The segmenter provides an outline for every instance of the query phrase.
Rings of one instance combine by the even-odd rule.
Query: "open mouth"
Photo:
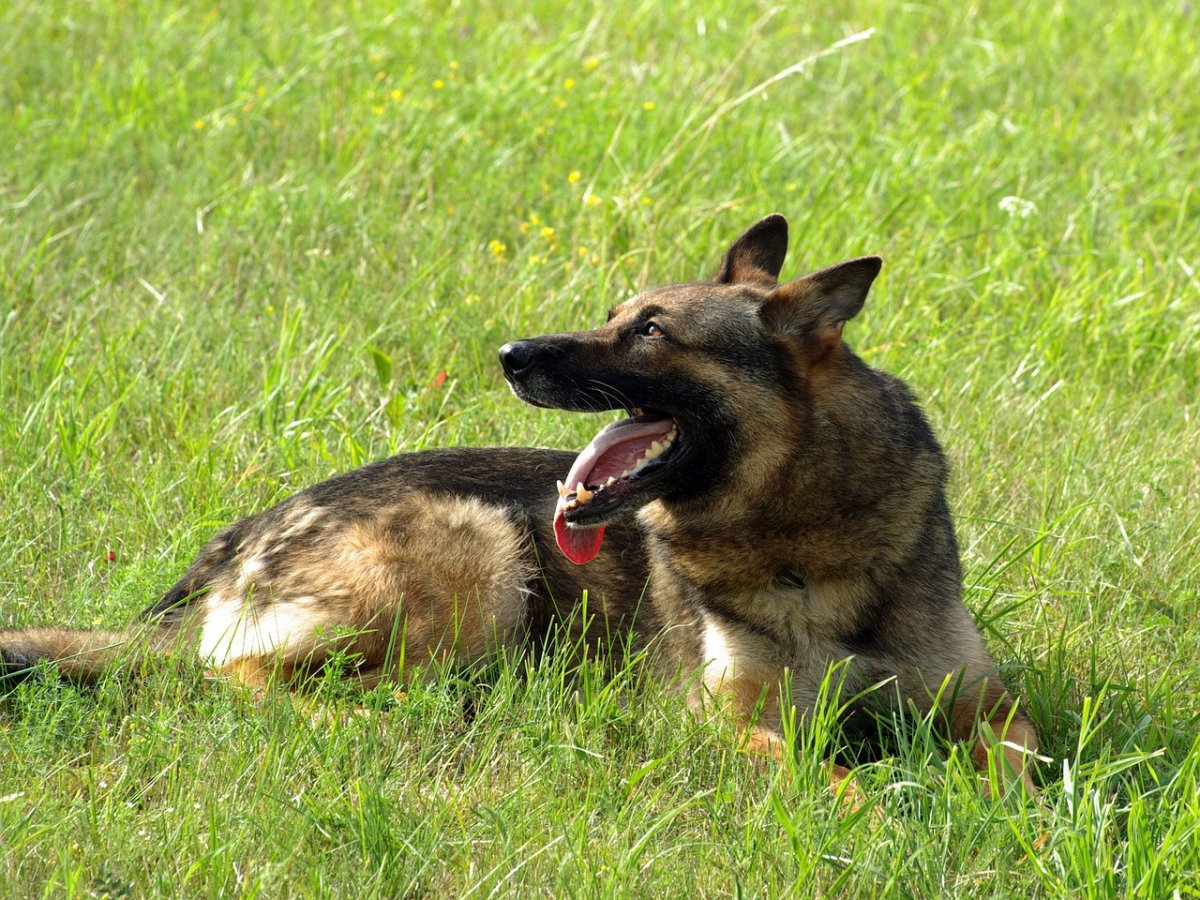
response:
[[[603,525],[619,509],[671,466],[682,445],[678,424],[673,417],[664,413],[632,410],[633,416],[607,425],[577,457],[564,481],[557,482],[559,498],[554,515],[554,529],[558,546],[573,563],[582,564],[591,560],[599,551],[603,538]]]

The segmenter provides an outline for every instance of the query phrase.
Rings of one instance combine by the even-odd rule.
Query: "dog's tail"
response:
[[[29,677],[38,671],[40,662],[47,661],[65,681],[82,684],[94,683],[105,672],[120,668],[133,668],[162,651],[164,643],[161,631],[145,625],[123,630],[86,631],[46,627],[15,630],[0,630],[0,686],[12,685]]]

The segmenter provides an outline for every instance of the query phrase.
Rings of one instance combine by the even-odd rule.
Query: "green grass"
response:
[[[1042,734],[1044,807],[982,798],[963,754],[909,721],[886,758],[858,772],[868,809],[842,815],[816,767],[839,738],[826,717],[802,732],[796,761],[756,768],[717,725],[692,721],[674,697],[628,670],[608,679],[596,665],[569,679],[565,651],[537,666],[514,657],[477,673],[349,699],[332,690],[318,713],[285,695],[256,703],[185,668],[85,692],[51,683],[24,686],[0,705],[0,895],[94,896],[711,895],[1200,896],[1200,423],[1200,32],[1188,3],[896,4],[870,0],[817,5],[610,3],[565,11],[558,5],[235,3],[9,1],[0,16],[0,627],[47,621],[82,627],[123,624],[167,587],[217,526],[337,472],[396,451],[460,444],[583,445],[596,420],[521,406],[502,385],[494,350],[507,339],[598,322],[612,302],[645,285],[710,275],[729,241],[763,213],[784,211],[794,228],[788,274],[873,251],[888,263],[849,339],[868,361],[910,380],[949,450],[969,603]],[[755,93],[773,75],[871,28],[875,30]]]

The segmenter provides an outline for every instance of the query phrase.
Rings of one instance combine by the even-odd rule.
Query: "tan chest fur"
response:
[[[828,587],[771,585],[733,601],[745,619],[743,623],[710,612],[703,615],[704,688],[715,697],[732,698],[736,709],[745,710],[763,701],[770,716],[780,685],[786,681],[791,691],[791,701],[803,713],[813,708],[833,665],[852,655],[837,637],[838,612],[835,606],[842,592]]]

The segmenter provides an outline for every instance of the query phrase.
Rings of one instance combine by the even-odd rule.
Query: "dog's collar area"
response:
[[[800,574],[791,570],[786,570],[778,574],[776,580],[781,587],[802,590],[807,588],[806,579]]]

